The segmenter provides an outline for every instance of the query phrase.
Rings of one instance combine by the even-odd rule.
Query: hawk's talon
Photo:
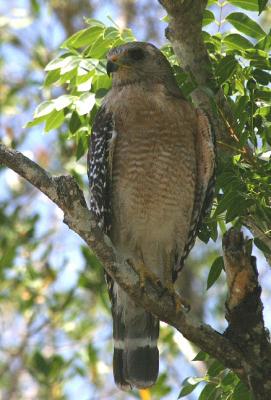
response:
[[[177,312],[181,311],[189,312],[191,308],[190,304],[182,297],[177,293],[175,289],[173,284],[166,286],[163,287],[163,290],[160,297],[164,297],[163,296],[167,291],[171,297],[173,301]]]

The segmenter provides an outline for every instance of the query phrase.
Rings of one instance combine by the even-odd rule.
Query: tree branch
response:
[[[145,290],[142,290],[138,277],[134,270],[126,262],[120,266],[116,262],[113,248],[108,237],[101,232],[93,216],[87,207],[83,194],[73,177],[69,176],[53,177],[38,165],[19,152],[0,144],[0,163],[12,169],[42,192],[64,211],[64,222],[86,242],[88,246],[92,249],[103,265],[106,271],[136,302],[155,315],[161,320],[166,322],[178,329],[186,338],[194,343],[203,350],[219,360],[226,366],[235,370],[242,369],[241,361],[239,350],[232,345],[229,340],[206,324],[195,324],[192,319],[183,308],[180,297],[171,293],[157,283],[151,280],[146,281]]]
[[[258,282],[258,275],[255,257],[252,257],[247,242],[244,238],[242,233],[232,228],[224,235],[223,244],[224,262],[229,292],[226,304],[226,317],[229,323],[225,336],[229,338],[241,351],[246,361],[245,368],[245,379],[256,399],[262,400],[271,398],[271,348],[269,334],[265,329],[263,315],[263,305],[260,298],[261,292],[261,288]]]

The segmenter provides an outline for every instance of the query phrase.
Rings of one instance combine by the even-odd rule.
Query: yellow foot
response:
[[[173,283],[171,283],[166,286],[165,286],[163,291],[162,296],[167,292],[172,298],[177,312],[182,311],[184,311],[189,312],[191,307],[190,308],[190,304],[181,296],[177,293],[174,287]]]
[[[130,263],[135,271],[138,275],[141,289],[143,292],[145,289],[146,281],[148,281],[155,284],[156,286],[161,287],[162,287],[162,285],[161,281],[158,276],[151,271],[152,270],[147,269],[144,263],[139,263],[133,264],[135,263]]]

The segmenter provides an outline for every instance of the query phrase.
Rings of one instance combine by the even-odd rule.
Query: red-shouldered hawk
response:
[[[204,113],[194,108],[183,96],[177,84],[169,63],[163,54],[152,44],[141,42],[132,42],[110,50],[108,55],[107,72],[113,76],[112,89],[108,92],[96,117],[90,142],[88,168],[91,196],[91,209],[98,221],[100,226],[110,237],[116,249],[118,263],[128,261],[139,274],[140,281],[144,288],[144,276],[151,274],[159,278],[162,284],[172,289],[176,276],[195,241],[200,224],[210,205],[213,188],[215,159],[214,150],[214,141],[208,119]],[[132,387],[145,388],[154,384],[157,378],[159,366],[159,356],[157,345],[159,331],[159,322],[157,318],[134,303],[122,289],[108,277],[110,297],[112,304],[114,348],[113,365],[115,382],[122,390]]]

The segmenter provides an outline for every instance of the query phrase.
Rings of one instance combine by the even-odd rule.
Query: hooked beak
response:
[[[110,76],[110,74],[118,70],[119,66],[117,63],[111,60],[110,59],[107,63],[106,67],[107,75]]]

